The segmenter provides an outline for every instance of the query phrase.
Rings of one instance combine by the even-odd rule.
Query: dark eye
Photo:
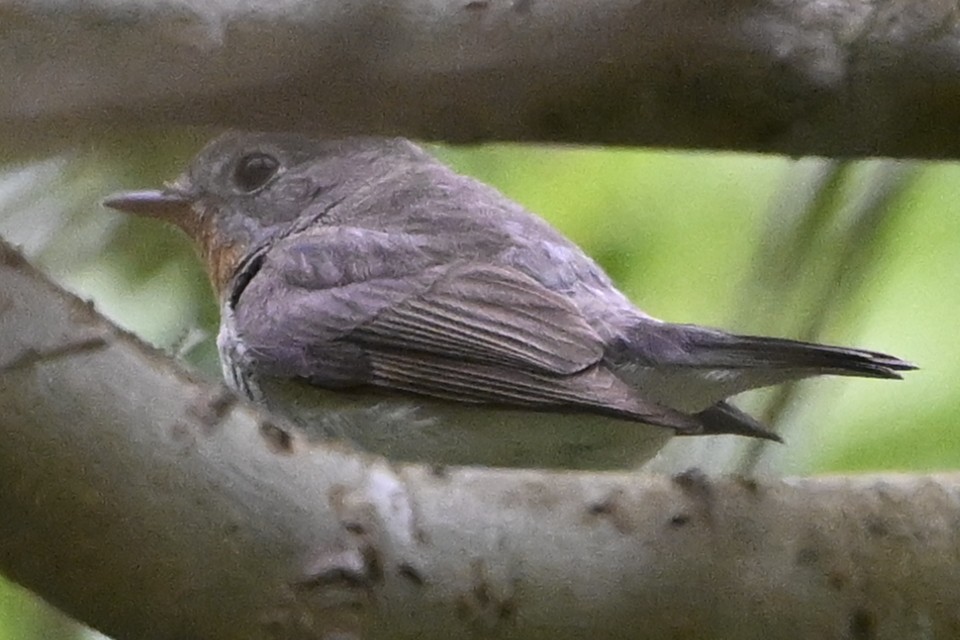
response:
[[[267,183],[275,174],[280,166],[277,159],[270,155],[258,152],[249,154],[241,158],[234,169],[234,181],[238,188],[245,192],[253,192]]]

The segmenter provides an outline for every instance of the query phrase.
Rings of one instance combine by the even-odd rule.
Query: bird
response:
[[[547,222],[489,186],[455,172],[410,140],[378,137],[313,138],[296,133],[232,131],[206,145],[178,178],[159,189],[117,193],[103,201],[108,208],[164,221],[182,229],[197,244],[222,312],[217,342],[225,383],[241,396],[289,417],[314,439],[340,440],[395,461],[433,464],[574,469],[634,469],[655,455],[672,436],[732,434],[779,441],[778,435],[727,400],[744,391],[820,375],[897,379],[916,365],[884,353],[777,338],[740,335],[698,325],[667,322],[648,315],[621,293],[600,266]]]

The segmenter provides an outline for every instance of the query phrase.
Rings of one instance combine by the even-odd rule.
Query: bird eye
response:
[[[239,189],[245,192],[251,192],[255,191],[267,183],[276,173],[279,167],[279,161],[271,155],[257,152],[249,154],[241,158],[234,169],[234,180]]]

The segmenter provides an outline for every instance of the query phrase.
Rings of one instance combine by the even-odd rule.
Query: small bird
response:
[[[447,464],[605,469],[636,466],[654,455],[672,435],[736,434],[778,440],[777,436],[725,399],[747,390],[823,374],[897,379],[914,365],[882,353],[782,339],[736,335],[690,324],[673,324],[653,318],[634,306],[592,259],[544,221],[490,187],[456,173],[407,140],[378,138],[312,139],[295,134],[228,133],[204,147],[183,175],[163,189],[116,194],[105,201],[106,207],[172,222],[197,243],[220,302],[221,318],[218,346],[226,382],[239,394],[289,416],[317,437],[342,439],[397,460]]]

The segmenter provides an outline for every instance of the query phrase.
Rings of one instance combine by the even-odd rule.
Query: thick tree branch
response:
[[[0,0],[0,128],[7,153],[26,153],[99,137],[123,123],[137,131],[145,125],[209,125],[332,133],[363,132],[459,141],[489,140],[548,141],[769,151],[795,155],[960,157],[960,27],[955,3],[942,0],[735,0],[611,1],[469,0],[380,2],[120,0]]]
[[[673,477],[396,466],[331,445],[313,444],[215,388],[197,381],[42,278],[6,245],[0,245],[0,561],[0,571],[80,619],[119,638],[310,638],[329,637],[450,638],[476,634],[502,638],[857,638],[952,637],[960,626],[960,476],[845,478],[780,481],[709,480],[694,473]]]

